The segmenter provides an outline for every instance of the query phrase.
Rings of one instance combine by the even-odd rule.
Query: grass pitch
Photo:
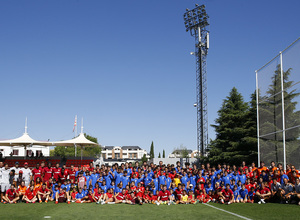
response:
[[[165,205],[159,205],[161,206],[147,204],[141,205],[128,205],[124,204],[112,205],[98,205],[94,203],[90,204],[55,204],[51,202],[47,204],[27,204],[23,203],[19,204],[0,204],[0,220],[9,219],[9,220],[20,219],[64,219],[119,219],[143,219],[141,220],[154,219],[156,220],[161,219],[187,219],[242,219],[242,218],[202,204],[190,205],[173,205],[169,206]],[[300,219],[300,206],[294,205],[270,204],[236,204],[228,205],[214,204],[210,203],[209,205],[234,213],[249,219],[286,219],[284,220]]]

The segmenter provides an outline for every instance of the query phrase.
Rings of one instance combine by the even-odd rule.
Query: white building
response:
[[[34,145],[31,147],[27,147],[25,152],[25,148],[22,146],[23,147],[13,146],[14,147],[8,146],[0,146],[0,152],[1,152],[3,157],[17,156],[18,157],[25,157],[25,155],[26,153],[26,156],[31,156],[33,152],[34,156],[41,156],[41,154],[46,157],[50,156],[50,147],[48,146],[44,146]]]
[[[144,153],[147,157],[148,154],[146,150],[142,149],[138,146],[121,146],[123,147],[117,146],[104,146],[101,153],[104,160],[109,159],[115,159],[113,160],[120,159],[132,159],[139,160],[143,157]]]

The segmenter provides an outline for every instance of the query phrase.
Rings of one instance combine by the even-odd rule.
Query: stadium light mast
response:
[[[191,36],[195,37],[195,50],[194,54],[196,58],[196,84],[197,100],[194,106],[197,108],[197,149],[203,156],[206,152],[208,141],[208,126],[207,103],[207,82],[206,63],[206,59],[209,47],[209,32],[206,27],[209,25],[208,20],[209,16],[207,14],[205,9],[205,5],[200,5],[196,4],[194,9],[191,10],[187,9],[183,16],[186,32],[190,32]]]

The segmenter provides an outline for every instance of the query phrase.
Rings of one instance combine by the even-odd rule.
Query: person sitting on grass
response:
[[[168,192],[167,187],[168,186],[164,185],[162,186],[162,190],[159,192],[157,201],[157,205],[163,204],[167,204],[170,205],[170,195],[171,195],[169,191]]]
[[[230,185],[228,184],[226,184],[226,188],[224,190],[223,188],[220,194],[221,196],[221,200],[220,200],[222,204],[226,203],[226,204],[230,205],[229,204],[233,203],[234,199],[233,193],[231,189],[230,190]]]
[[[46,185],[45,182],[37,193],[38,197],[40,203],[44,202],[47,203],[49,199],[50,192],[49,189],[46,188]]]
[[[20,203],[23,199],[23,198],[25,195],[27,188],[25,185],[25,181],[22,181],[21,185],[18,186],[18,191],[17,189],[19,196],[19,201]]]
[[[104,198],[101,204],[101,205],[106,204],[115,204],[115,199],[113,190],[111,187],[111,190],[110,188],[104,196]]]
[[[52,201],[54,201],[56,197],[56,193],[59,192],[59,187],[56,183],[54,186],[53,184],[53,189],[51,190],[52,192],[50,195],[50,196],[49,200]]]
[[[32,184],[26,191],[25,196],[23,198],[25,202],[26,200],[26,203],[35,203],[37,201],[36,192],[34,189],[34,187]]]
[[[239,203],[241,200],[241,198],[239,190],[237,190],[237,185],[234,185],[233,190],[234,199],[233,203]]]
[[[196,204],[196,202],[194,194],[192,190],[191,189],[188,193],[188,203],[191,204]],[[169,202],[168,205],[170,204]]]
[[[281,186],[281,203],[287,203],[285,204],[289,203],[291,196],[293,193],[293,186],[289,183],[287,178],[284,178],[283,183]]]
[[[267,201],[268,200],[269,200],[271,196],[271,192],[266,186],[265,188],[265,183],[262,183],[260,188],[256,191],[256,195],[259,201],[258,200],[258,204],[262,204],[261,203],[265,204]]]
[[[17,190],[16,190],[14,185],[12,184],[11,183],[10,189],[7,190],[5,195],[2,197],[4,205],[5,204],[11,204],[15,203],[19,200],[19,196]]]
[[[68,202],[68,204],[70,204],[70,200],[67,194],[65,189],[60,188],[58,192],[56,192],[55,201],[56,199],[55,204]]]
[[[126,190],[124,189],[122,189],[122,192],[117,193],[115,196],[115,202],[116,204],[121,203],[126,203]]]
[[[79,203],[83,203],[83,201],[88,199],[88,196],[85,195],[85,193],[82,188],[79,188],[78,192],[75,197],[76,201],[74,202]]]
[[[248,200],[248,191],[243,183],[241,190],[240,188],[239,193],[241,198],[241,202],[246,203]]]
[[[94,201],[98,204],[103,201],[104,196],[104,192],[105,191],[101,190],[102,189],[98,187],[94,189],[93,198]]]
[[[183,190],[182,193],[181,198],[179,202],[179,204],[188,204],[188,196],[186,190]]]

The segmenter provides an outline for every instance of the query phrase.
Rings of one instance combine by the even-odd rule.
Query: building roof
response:
[[[131,149],[136,150],[140,150],[142,149],[138,146],[122,146],[122,149],[125,150]]]

